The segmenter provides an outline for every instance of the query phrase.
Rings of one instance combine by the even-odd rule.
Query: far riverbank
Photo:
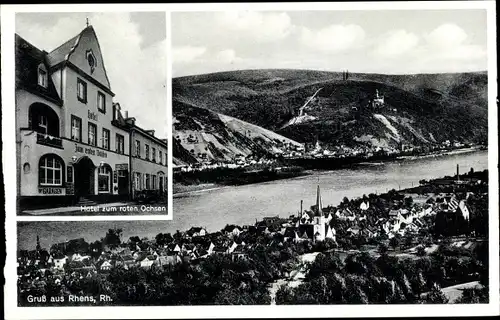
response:
[[[324,170],[318,170],[308,169],[302,171],[294,176],[284,177],[276,177],[273,179],[267,179],[250,181],[246,182],[239,179],[238,183],[211,183],[189,184],[179,183],[175,181],[175,176],[174,174],[173,189],[174,197],[179,197],[201,192],[217,190],[218,189],[230,188],[239,185],[248,185],[283,179],[288,179],[297,177],[310,176],[316,174],[320,171],[326,171]],[[482,150],[478,145],[473,147],[469,147],[451,150],[447,150],[426,154],[415,156],[402,156],[389,160],[380,161],[377,163],[387,163],[401,161],[409,161],[421,159],[432,158],[470,153]],[[361,164],[368,164],[374,161],[366,161],[352,164],[353,166]]]

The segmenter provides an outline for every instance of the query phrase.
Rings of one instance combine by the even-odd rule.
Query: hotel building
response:
[[[131,167],[130,147],[131,135],[141,130],[129,125],[121,113],[120,106],[113,103],[114,94],[110,86],[97,36],[92,26],[87,26],[83,31],[51,52],[42,51],[17,35],[15,39],[16,59],[16,140],[18,192],[19,207],[51,207],[72,204],[91,204],[95,202],[111,202],[129,199],[131,195]],[[157,179],[160,171],[155,169],[147,172],[156,172],[155,184],[159,183]],[[166,161],[162,159],[164,175],[166,178]],[[166,151],[162,150],[162,156],[165,157]],[[162,184],[167,185],[164,178]],[[159,140],[153,136],[152,140]]]
[[[125,118],[130,130],[130,168],[132,184],[131,187],[131,196],[135,200],[140,192],[146,190],[157,192],[160,197],[166,195],[167,189],[167,140],[156,138],[154,130],[145,130],[135,125],[135,118]]]

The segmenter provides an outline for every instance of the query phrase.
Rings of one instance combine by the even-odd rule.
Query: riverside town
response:
[[[123,110],[119,102],[114,102],[114,95],[106,71],[99,41],[92,25],[88,24],[81,32],[50,52],[37,48],[17,34],[15,38],[16,70],[16,138],[18,207],[21,214],[61,214],[80,212],[80,208],[105,204],[112,207],[129,206],[136,208],[140,213],[141,204],[166,209],[147,211],[166,214],[167,186],[167,139],[155,136],[155,129],[143,129],[136,123],[136,119]]]
[[[297,207],[296,214],[267,216],[248,224],[228,224],[220,230],[210,230],[200,225],[170,233],[168,223],[160,227],[156,221],[153,233],[139,221],[127,221],[124,229],[107,222],[89,222],[92,229],[102,232],[84,237],[61,226],[56,240],[48,229],[47,222],[24,222],[18,225],[19,245],[17,256],[18,306],[88,305],[215,305],[313,304],[488,303],[488,171],[475,171],[472,167],[466,174],[460,174],[457,166],[457,175],[421,181],[418,186],[402,190],[390,190],[386,193],[364,195],[350,199],[346,197],[336,205],[324,205],[320,184],[316,188],[316,199],[306,199],[305,203],[314,204],[309,208]],[[94,297],[99,294],[111,297],[107,299],[70,300],[71,295]],[[24,235],[31,233],[30,241]]]

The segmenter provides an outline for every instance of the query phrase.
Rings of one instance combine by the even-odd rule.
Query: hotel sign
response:
[[[107,153],[101,150],[94,148],[88,147],[84,147],[80,146],[77,144],[75,144],[75,152],[78,153],[83,153],[100,157],[107,158]]]
[[[115,170],[128,170],[128,164],[116,164],[115,166]]]
[[[62,194],[62,188],[52,187],[39,187],[39,193],[44,194]]]

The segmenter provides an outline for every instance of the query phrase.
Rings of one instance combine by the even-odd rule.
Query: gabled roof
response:
[[[77,35],[50,52],[48,55],[48,60],[50,67],[54,67],[62,62],[68,61],[71,55],[79,45],[82,36],[87,33],[91,33],[95,39],[100,52],[102,53],[98,39],[94,29],[91,25],[90,25],[85,28]],[[101,62],[104,72],[106,78],[107,84],[102,84],[105,86],[111,91],[110,82],[106,70],[104,63]]]
[[[52,66],[56,65],[61,62],[68,59],[70,54],[73,53],[73,52],[77,45],[83,32],[83,31],[79,33],[79,34],[68,40],[64,43],[50,52],[48,56],[48,60],[50,65]]]
[[[313,239],[314,235],[314,226],[312,225],[300,225],[298,229],[298,234],[299,234],[303,235],[300,237],[305,238]]]
[[[39,95],[56,104],[62,105],[62,101],[50,76],[47,77],[47,88],[38,85],[38,66],[44,64],[47,74],[49,70],[49,65],[47,59],[47,53],[35,47],[20,36],[16,34],[15,37],[15,63],[16,83],[16,87],[21,87],[35,94]]]

